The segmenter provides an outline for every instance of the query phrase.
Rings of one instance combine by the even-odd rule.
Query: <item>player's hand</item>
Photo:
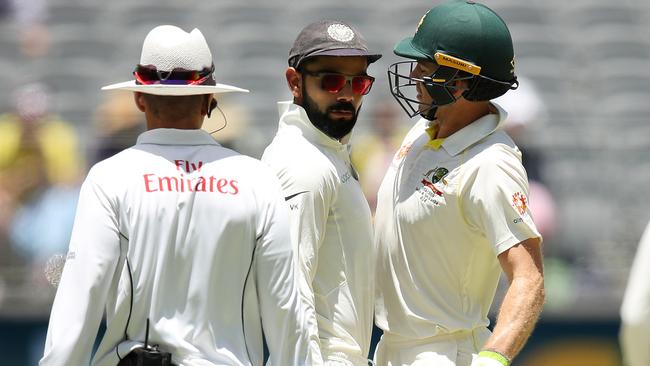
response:
[[[507,358],[500,354],[496,352],[488,351],[480,351],[478,357],[473,360],[471,366],[509,366],[510,362]]]

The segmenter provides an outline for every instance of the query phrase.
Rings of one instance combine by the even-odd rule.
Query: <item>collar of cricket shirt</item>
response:
[[[435,121],[430,121],[425,131],[429,136],[429,140],[426,145],[430,148],[437,150],[441,147],[445,140],[445,138],[436,138],[437,133],[439,129],[439,124]]]
[[[210,134],[203,130],[199,129],[182,129],[160,128],[150,130],[146,131],[138,136],[137,143],[142,144],[176,145],[219,145]]]
[[[490,104],[496,108],[497,113],[493,114],[488,114],[469,124],[453,134],[443,139],[435,139],[431,140],[426,144],[432,148],[436,149],[442,146],[451,156],[455,156],[486,137],[498,129],[502,128],[507,118],[507,112],[494,102]],[[426,130],[430,137],[435,136],[437,124],[431,124]],[[433,147],[438,144],[437,148]]]
[[[337,150],[346,149],[351,134],[346,135],[339,141],[328,136],[313,125],[310,121],[304,108],[295,104],[291,101],[278,102],[278,109],[280,117],[280,129],[294,129],[295,131],[300,133],[310,142],[326,146]]]

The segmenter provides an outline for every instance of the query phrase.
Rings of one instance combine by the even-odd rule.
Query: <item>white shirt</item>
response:
[[[526,173],[521,163],[521,154],[511,139],[498,128],[505,119],[505,112],[497,107],[499,114],[486,115],[445,139],[439,147],[430,138],[426,131],[430,121],[422,119],[409,132],[387,172],[378,194],[378,203],[375,220],[375,236],[378,260],[376,270],[377,291],[376,318],[378,326],[385,331],[405,337],[418,339],[463,330],[470,330],[490,324],[487,315],[495,293],[501,271],[497,255],[526,239],[540,236],[531,218],[527,202],[528,186]]]
[[[135,146],[95,165],[89,173],[82,187],[67,259],[52,310],[42,365],[87,365],[102,316],[106,313],[107,329],[91,364],[113,366],[133,348],[144,341],[146,318],[150,319],[149,344],[158,344],[161,349],[172,353],[174,364],[191,366],[262,364],[262,328],[266,336],[273,365],[309,365],[307,332],[300,300],[288,224],[288,209],[275,176],[259,161],[236,153],[220,146],[205,131],[196,130],[154,129],[140,135]],[[123,342],[132,293],[125,255],[130,263],[133,282],[133,306],[128,329],[129,342]]]
[[[626,366],[645,366],[650,365],[650,253],[650,223],[646,229],[640,241],[631,270],[621,309],[621,316],[622,320],[620,338],[623,356]]]
[[[290,102],[279,102],[280,120],[277,135],[265,151],[262,160],[270,165],[279,178],[291,210],[291,236],[299,245],[299,253],[307,283],[302,293],[316,310],[322,357],[324,361],[345,360],[347,364],[366,365],[371,336],[373,313],[373,258],[371,216],[369,207],[351,166],[347,145],[329,137],[312,125],[304,109]]]

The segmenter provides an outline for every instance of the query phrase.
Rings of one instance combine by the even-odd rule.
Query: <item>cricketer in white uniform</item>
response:
[[[508,114],[489,100],[503,94],[516,83],[510,34],[502,20],[488,8],[475,2],[454,0],[432,8],[420,21],[414,37],[407,38],[395,46],[395,54],[415,60],[393,64],[389,70],[391,91],[410,116],[422,116],[406,136],[386,174],[378,193],[378,202],[375,219],[375,237],[377,248],[376,282],[377,286],[376,323],[384,332],[375,354],[376,364],[380,366],[412,365],[461,366],[508,366],[526,341],[541,310],[544,295],[540,245],[541,239],[529,211],[527,176],[521,162],[521,153],[507,134],[501,129]],[[492,336],[489,328],[488,312],[492,303],[502,268],[511,282]]]
[[[650,268],[650,224],[648,224],[640,240],[630,273],[621,308],[621,318],[620,343],[624,361],[626,366],[637,366],[650,365]]]
[[[279,102],[280,119],[277,134],[265,151],[262,160],[270,165],[279,178],[291,212],[291,237],[298,242],[301,265],[306,279],[302,287],[302,294],[315,309],[317,318],[317,329],[323,361],[328,365],[367,365],[373,318],[373,259],[371,213],[350,161],[348,141],[364,94],[370,90],[372,79],[365,74],[368,64],[381,56],[369,53],[361,35],[350,26],[338,21],[319,21],[304,28],[297,38],[289,55],[288,82],[294,96],[294,101]]]
[[[307,313],[300,301],[295,257],[288,226],[288,209],[275,176],[263,163],[220,146],[209,134],[199,129],[205,114],[209,114],[213,93],[245,90],[214,82],[211,54],[201,32],[195,29],[189,34],[174,26],[158,26],[150,32],[144,42],[140,64],[135,73],[137,81],[111,85],[104,89],[134,90],[136,105],[146,113],[148,131],[140,135],[135,146],[97,164],[90,170],[82,188],[67,259],[52,310],[42,365],[88,365],[100,322],[105,313],[107,328],[92,361],[93,365],[129,365],[129,351],[142,346],[148,331],[148,345],[158,345],[160,350],[172,353],[172,364],[189,366],[263,365],[262,329],[266,337],[272,365],[312,365],[306,322]],[[158,114],[148,98],[163,95],[189,95],[205,93],[198,110],[192,110],[194,128],[159,128]],[[170,74],[162,71],[183,68]]]

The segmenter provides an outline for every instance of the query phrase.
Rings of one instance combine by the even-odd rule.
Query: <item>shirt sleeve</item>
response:
[[[529,188],[526,173],[520,161],[516,155],[500,147],[494,147],[494,151],[485,151],[470,164],[461,185],[461,203],[465,220],[485,236],[489,242],[493,244],[496,255],[529,238],[541,237],[533,221],[530,211],[528,197]]]
[[[641,238],[631,270],[621,309],[621,317],[622,321],[620,335],[620,339],[623,355],[626,365],[633,366],[650,365],[650,334],[648,330],[650,326],[650,283],[647,279],[650,279],[650,223]]]
[[[298,189],[304,192],[288,199],[287,201],[291,210],[290,215],[291,238],[297,243],[300,256],[301,267],[309,283],[311,284],[318,268],[318,257],[320,246],[322,245],[328,217],[332,194],[332,190],[323,184],[323,185],[308,186]]]
[[[104,311],[106,300],[114,273],[120,258],[119,235],[116,212],[114,206],[100,183],[93,181],[92,170],[82,186],[66,261],[51,312],[44,353],[39,365],[88,365],[92,349]]]
[[[298,262],[294,256],[295,251],[289,231],[289,209],[281,193],[278,183],[272,193],[273,199],[267,209],[263,222],[262,235],[258,238],[256,253],[256,270],[262,320],[270,355],[270,364],[275,365],[322,365],[317,335],[309,330],[309,324],[315,321],[315,313],[302,301],[299,290],[300,272],[296,266]]]
[[[300,271],[299,277],[301,298],[310,316],[307,319],[310,336],[315,339],[320,350],[319,331],[315,305],[315,298],[313,286],[313,281],[318,268],[319,260],[319,250],[323,242],[325,232],[334,190],[325,178],[317,173],[308,177],[297,175],[298,183],[291,187],[284,187],[286,198],[290,208],[290,225],[291,239],[297,246],[298,259]]]

